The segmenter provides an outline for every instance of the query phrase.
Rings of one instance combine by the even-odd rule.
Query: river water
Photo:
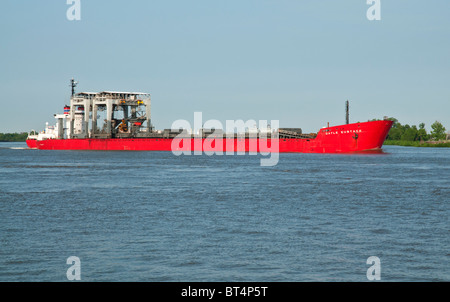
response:
[[[368,281],[367,272],[372,266],[365,261],[374,255],[381,261],[377,267],[381,281],[450,281],[449,242],[450,148],[424,148],[384,146],[384,154],[358,155],[297,154],[281,154],[277,165],[270,167],[260,166],[260,157],[253,155],[217,156],[176,156],[169,152],[48,151],[27,149],[25,143],[0,143],[0,281],[67,281],[67,272],[72,266],[65,261],[71,256],[78,256],[81,281],[262,281]]]

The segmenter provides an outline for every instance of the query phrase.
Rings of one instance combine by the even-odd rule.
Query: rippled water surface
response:
[[[0,281],[64,281],[69,267],[66,263],[67,257],[76,256],[81,259],[81,280],[86,281],[367,281],[367,257],[376,256],[381,260],[381,281],[450,281],[449,223],[450,179],[450,149],[384,146],[385,154],[365,155],[281,154],[279,163],[272,167],[261,167],[259,156],[175,156],[169,152],[125,152],[28,150],[24,143],[0,143]]]

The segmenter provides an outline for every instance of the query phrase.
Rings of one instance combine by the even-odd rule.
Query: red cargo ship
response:
[[[256,152],[275,152],[272,148],[274,138],[191,138],[186,146],[186,138],[165,138],[161,136],[152,138],[87,138],[81,139],[77,138],[69,139],[44,139],[40,140],[33,138],[27,140],[28,147],[46,150],[123,150],[146,151],[189,151]],[[343,153],[363,151],[380,151],[393,122],[388,120],[340,125],[321,129],[315,137],[305,138],[277,138],[279,145],[279,152],[326,153]],[[198,139],[201,143],[195,143]],[[173,149],[174,144],[177,148]]]
[[[300,128],[282,128],[266,131],[258,130],[253,132],[247,131],[243,133],[224,133],[220,130],[202,129],[194,135],[187,130],[176,129],[154,130],[150,117],[150,95],[146,93],[132,92],[116,92],[106,91],[98,93],[86,92],[75,94],[74,89],[76,83],[72,78],[72,94],[70,106],[64,106],[64,114],[56,115],[57,124],[52,127],[47,125],[45,131],[38,134],[30,135],[27,140],[28,147],[44,150],[131,150],[135,151],[210,152],[220,153],[225,152],[269,152],[334,153],[344,153],[380,150],[393,123],[389,120],[382,120],[353,123],[348,123],[348,101],[346,115],[347,123],[342,125],[328,127],[320,129],[317,133],[303,134]],[[98,113],[107,111],[102,128],[98,123],[101,117]]]

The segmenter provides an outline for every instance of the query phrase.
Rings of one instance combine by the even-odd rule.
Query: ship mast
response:
[[[72,77],[71,82],[72,96],[74,96],[75,92],[75,87],[77,86],[78,82],[74,80],[74,77],[73,79]]]
[[[347,99],[346,104],[346,124],[349,124],[349,102]]]

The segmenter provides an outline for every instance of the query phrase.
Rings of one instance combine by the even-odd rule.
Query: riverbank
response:
[[[422,147],[450,147],[450,142],[449,140],[445,141],[436,141],[438,142],[430,141],[425,142],[421,141],[413,141],[393,140],[386,140],[383,145],[396,145],[401,146]]]

